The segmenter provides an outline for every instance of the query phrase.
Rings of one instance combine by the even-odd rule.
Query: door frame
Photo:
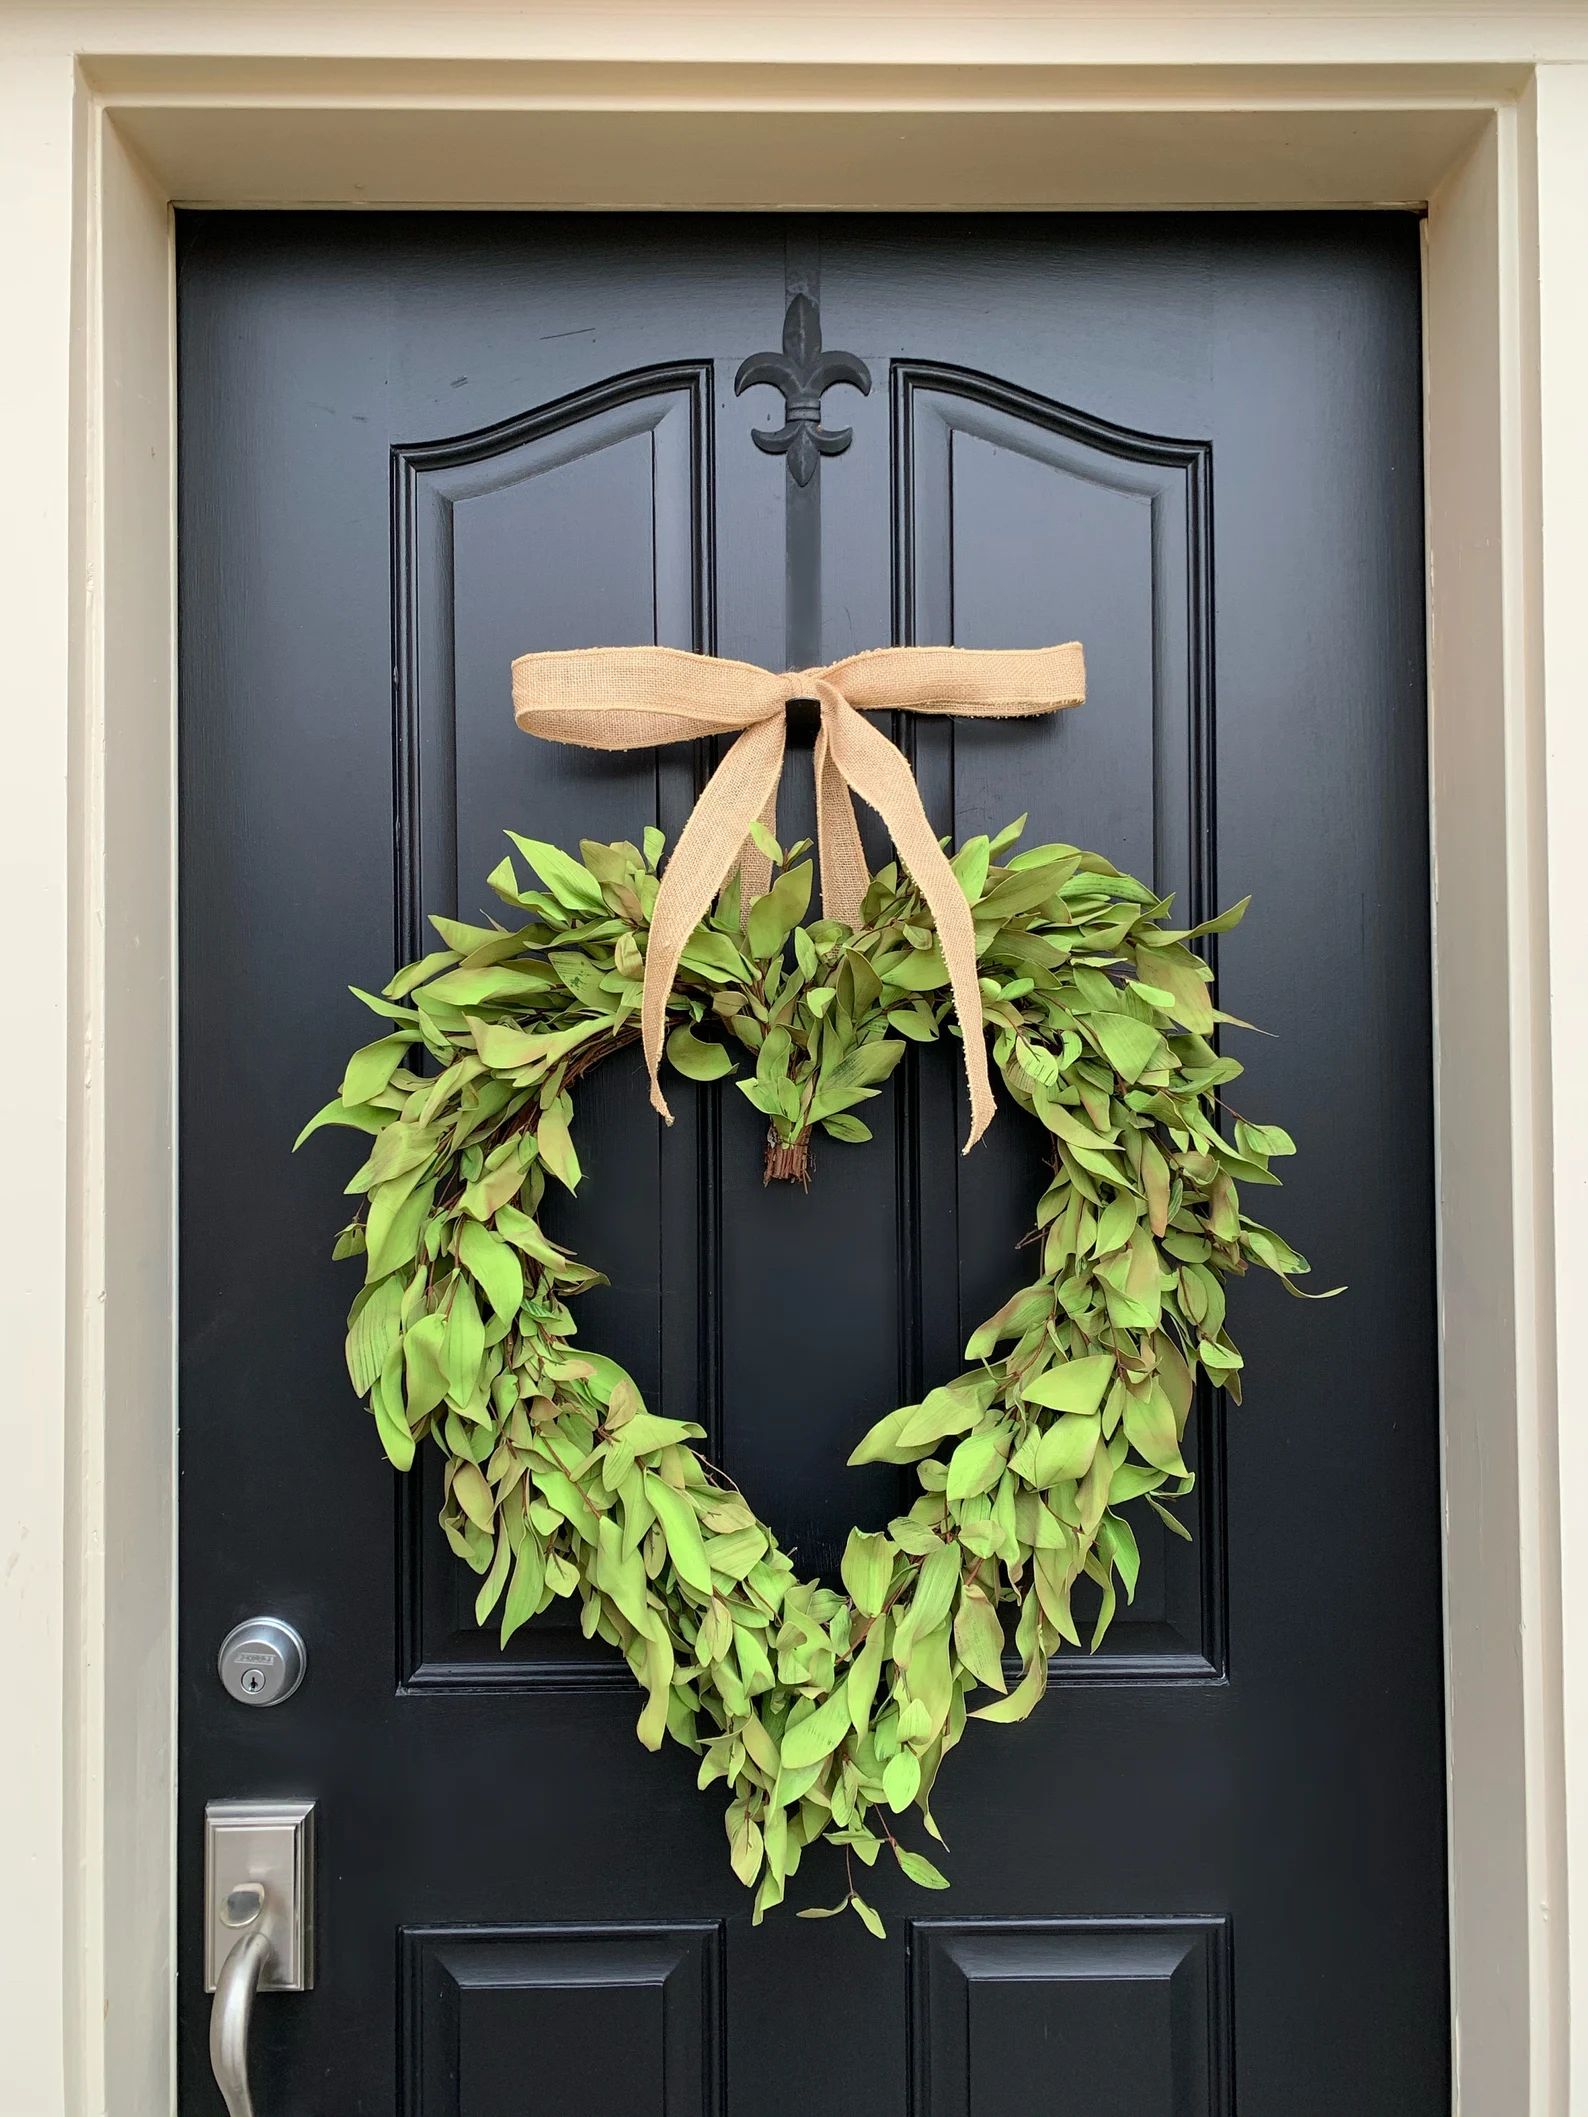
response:
[[[1588,1190],[1588,1111],[1570,1101],[1568,1061],[1588,1046],[1574,895],[1588,871],[1588,616],[1585,612],[1588,297],[1573,275],[1588,169],[1588,34],[1552,9],[1419,8],[1408,36],[1387,4],[1333,16],[1208,2],[1199,19],[1123,4],[1075,15],[1063,53],[1039,12],[1002,24],[993,66],[975,0],[909,11],[909,63],[888,1],[822,22],[822,65],[792,19],[773,32],[704,6],[607,19],[560,0],[529,12],[281,3],[133,12],[105,0],[0,19],[0,191],[11,218],[6,278],[26,327],[0,336],[11,423],[10,655],[17,696],[4,850],[15,900],[33,906],[17,966],[44,1044],[14,1182],[39,1211],[0,1237],[20,1321],[21,1373],[0,1501],[14,1628],[7,1693],[30,1739],[0,1759],[0,1791],[25,1828],[5,1890],[30,1953],[5,1980],[0,2101],[19,2111],[145,2117],[174,2107],[175,981],[172,205],[1011,208],[1424,205],[1430,729],[1455,2106],[1475,2116],[1564,2117],[1588,2060],[1566,2042],[1570,1998],[1588,2008],[1588,1970],[1567,1932],[1588,1936],[1588,1786],[1570,1787],[1588,1725],[1588,1560],[1559,1530],[1588,1500],[1588,1430],[1558,1421],[1557,1355],[1588,1241],[1564,1216]]]

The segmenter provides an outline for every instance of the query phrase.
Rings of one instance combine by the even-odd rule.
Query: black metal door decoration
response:
[[[865,363],[853,353],[823,349],[816,265],[801,269],[794,264],[791,244],[789,274],[790,296],[784,318],[781,351],[752,354],[741,363],[734,380],[736,396],[757,385],[769,385],[782,393],[786,417],[781,427],[753,430],[752,439],[762,452],[786,457],[786,663],[790,669],[808,668],[820,660],[820,471],[823,457],[838,457],[851,447],[852,428],[823,425],[823,398],[828,390],[843,383],[869,395],[872,379]]]
[[[826,428],[822,423],[822,399],[828,389],[844,382],[869,395],[871,373],[857,355],[823,349],[819,305],[809,292],[794,292],[785,313],[781,352],[750,355],[741,365],[734,380],[736,395],[756,384],[769,384],[784,394],[786,422],[774,431],[757,430],[751,438],[764,453],[786,455],[789,475],[800,488],[811,484],[822,458],[845,453],[852,443],[852,428]]]

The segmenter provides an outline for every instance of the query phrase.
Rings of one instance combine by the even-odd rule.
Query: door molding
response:
[[[1571,967],[1588,777],[1588,632],[1576,583],[1588,554],[1587,416],[1588,302],[1572,261],[1588,179],[1588,66],[1531,62],[1588,58],[1588,28],[1572,10],[1365,6],[1346,17],[1218,5],[1176,20],[1128,4],[1076,14],[1057,64],[1053,20],[1002,23],[994,65],[974,5],[910,13],[910,64],[889,64],[889,0],[823,24],[834,59],[816,68],[788,26],[788,56],[750,63],[763,29],[710,8],[609,19],[557,1],[527,17],[446,6],[303,11],[251,0],[232,9],[143,15],[98,3],[7,18],[0,146],[16,329],[4,335],[15,552],[7,559],[14,714],[6,849],[25,926],[12,976],[38,1029],[29,1107],[5,1241],[20,1330],[5,1495],[11,1706],[30,1736],[0,1763],[11,1812],[28,1820],[5,1893],[31,1945],[0,1996],[0,2104],[17,2111],[147,2117],[173,2103],[175,859],[171,203],[887,207],[1425,204],[1430,663],[1453,1974],[1458,2108],[1566,2117],[1572,1987],[1588,2020],[1588,1963],[1568,1975],[1568,1928],[1588,1933],[1588,1874],[1566,1854],[1588,1829],[1588,1787],[1566,1798],[1588,1716],[1588,1632],[1565,1630],[1588,1557],[1561,1543],[1560,1516],[1588,1502],[1588,1429],[1557,1422],[1556,1351],[1588,1235],[1559,1217],[1584,1190],[1588,1115],[1571,1100],[1588,1005]]]

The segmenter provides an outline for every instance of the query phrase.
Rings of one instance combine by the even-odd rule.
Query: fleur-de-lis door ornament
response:
[[[736,395],[759,383],[778,388],[785,400],[786,423],[774,430],[755,429],[752,438],[762,452],[787,455],[789,473],[798,486],[808,486],[822,456],[836,456],[849,448],[853,433],[849,427],[830,429],[821,424],[822,398],[827,389],[843,382],[868,395],[872,381],[866,365],[853,353],[823,350],[819,310],[815,301],[804,292],[796,293],[787,305],[782,334],[782,350],[751,355],[742,362],[735,379]]]
[[[791,291],[783,324],[781,352],[754,353],[743,361],[735,377],[735,395],[761,383],[779,390],[784,400],[786,419],[776,430],[752,429],[752,439],[762,452],[786,457],[786,667],[810,667],[824,659],[821,612],[820,517],[820,459],[840,455],[850,447],[853,430],[822,425],[822,400],[826,390],[843,383],[869,395],[872,379],[865,363],[854,353],[824,351],[813,264],[807,259]]]

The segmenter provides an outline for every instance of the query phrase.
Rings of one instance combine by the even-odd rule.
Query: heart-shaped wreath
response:
[[[1239,1210],[1238,1183],[1271,1183],[1270,1158],[1294,1151],[1284,1130],[1239,1120],[1223,1135],[1219,1092],[1242,1068],[1214,1050],[1209,968],[1186,943],[1234,924],[1245,905],[1197,929],[1172,930],[1169,903],[1095,854],[1051,844],[1012,854],[1022,825],[963,844],[952,866],[973,913],[985,1018],[1006,1092],[1046,1129],[1053,1167],[1035,1210],[1040,1269],[969,1340],[966,1371],[873,1425],[849,1460],[915,1464],[921,1495],[884,1529],[849,1534],[838,1587],[804,1579],[730,1479],[698,1453],[701,1425],[651,1412],[615,1361],[577,1346],[568,1301],[600,1278],[544,1235],[537,1217],[548,1176],[572,1191],[581,1173],[571,1134],[574,1081],[637,1036],[644,954],[663,840],[581,845],[582,859],[510,833],[544,887],[523,889],[508,858],[489,881],[522,922],[507,928],[433,919],[443,944],[363,1001],[391,1027],[351,1058],[339,1096],[313,1119],[374,1133],[373,1151],[346,1188],[365,1203],[334,1252],[366,1259],[347,1339],[347,1366],[393,1464],[407,1471],[427,1433],[446,1455],[444,1532],[481,1579],[477,1618],[499,1611],[503,1642],[557,1597],[580,1597],[584,1630],[622,1651],[647,1696],[637,1734],[653,1750],[666,1733],[701,1756],[699,1785],[725,1782],[731,1865],[762,1917],[817,1839],[845,1848],[849,1905],[875,1933],[882,1924],[853,1881],[887,1847],[915,1883],[947,1886],[936,1865],[897,1839],[893,1820],[914,1806],[935,1839],[929,1793],[979,1686],[995,1695],[974,1717],[1022,1720],[1045,1692],[1050,1654],[1079,1642],[1070,1595],[1083,1573],[1102,1591],[1094,1648],[1139,1569],[1126,1503],[1143,1500],[1185,1536],[1167,1502],[1192,1488],[1180,1447],[1199,1371],[1237,1397],[1241,1358],[1226,1331],[1224,1277],[1256,1263],[1288,1280],[1306,1261]],[[937,1040],[949,1014],[946,969],[923,898],[893,864],[873,878],[857,927],[805,919],[812,868],[755,827],[777,878],[742,918],[735,881],[685,948],[669,1001],[668,1060],[697,1082],[754,1064],[739,1088],[768,1119],[767,1176],[806,1179],[813,1133],[853,1142],[871,1136],[857,1115],[912,1042]],[[1010,1637],[1022,1671],[1011,1693],[1004,1671]]]

